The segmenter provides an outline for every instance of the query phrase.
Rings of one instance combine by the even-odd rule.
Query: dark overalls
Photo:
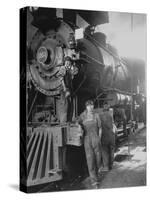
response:
[[[92,184],[96,184],[98,181],[98,171],[100,167],[101,163],[101,149],[99,133],[99,128],[101,128],[101,122],[98,114],[96,113],[92,113],[92,114],[88,116],[87,111],[85,111],[80,115],[79,122],[83,128],[84,130],[84,145],[86,156],[87,161],[88,169]]]
[[[101,113],[100,119],[101,117],[102,129],[102,135],[101,139],[102,147],[102,156],[103,164],[104,168],[109,169],[111,169],[113,164],[114,159],[115,143],[115,133],[113,131],[113,118],[110,112],[108,111],[104,111],[102,115]]]

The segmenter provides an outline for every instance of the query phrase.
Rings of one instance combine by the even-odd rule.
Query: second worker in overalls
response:
[[[107,102],[105,102],[104,105],[103,112],[100,116],[102,125],[102,135],[101,139],[102,149],[102,153],[103,167],[104,165],[103,171],[109,171],[107,170],[112,169],[114,159],[115,143],[115,138],[114,123],[113,116],[111,112],[110,111],[109,106]]]
[[[94,112],[94,105],[93,101],[89,100],[88,100],[85,105],[86,106],[86,110],[81,114],[78,121],[81,125],[84,131],[84,146],[85,150],[88,169],[91,180],[92,185],[96,188],[98,188],[98,171],[100,167],[101,163],[101,141],[100,143],[101,137],[101,122],[100,118],[98,114]]]

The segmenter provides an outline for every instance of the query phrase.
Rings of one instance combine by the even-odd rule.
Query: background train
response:
[[[26,86],[27,94],[27,133],[28,141],[26,149],[27,153],[27,169],[26,176],[22,177],[22,183],[29,186],[52,182],[63,179],[63,171],[69,173],[70,170],[76,169],[78,173],[83,173],[86,165],[83,145],[82,144],[82,138],[83,134],[80,126],[73,123],[85,108],[84,105],[86,100],[93,99],[95,103],[95,108],[97,112],[102,112],[103,103],[107,101],[112,108],[116,126],[122,134],[127,134],[127,127],[132,127],[139,120],[135,111],[142,105],[145,109],[145,97],[137,93],[137,89],[132,85],[132,77],[127,66],[127,62],[118,56],[117,50],[107,42],[106,34],[97,31],[95,26],[109,22],[109,18],[107,12],[46,8],[24,8],[27,15],[25,26],[27,26],[27,46],[26,66],[23,72],[27,74]],[[142,120],[146,120],[144,114]]]

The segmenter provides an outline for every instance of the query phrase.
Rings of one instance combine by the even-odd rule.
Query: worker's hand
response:
[[[75,121],[75,125],[78,126],[79,126],[79,125],[78,121]]]
[[[113,125],[113,133],[116,134],[117,132],[117,128],[114,122]]]
[[[78,123],[77,118],[73,118],[72,121],[73,124],[77,124]]]
[[[99,128],[99,136],[101,140],[102,132],[102,128]]]

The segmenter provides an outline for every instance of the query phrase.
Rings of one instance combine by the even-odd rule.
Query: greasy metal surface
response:
[[[63,150],[61,147],[68,144],[70,145],[81,146],[83,141],[82,140],[83,133],[82,132],[81,127],[74,125],[70,126],[66,125],[62,127],[60,126],[51,127],[47,126],[42,127],[42,126],[36,128],[28,127],[28,135],[30,139],[29,140],[27,146],[27,174],[28,172],[27,181],[27,186],[30,186],[42,184],[50,182],[54,182],[63,178],[62,176],[63,166]]]
[[[69,25],[64,22],[61,21],[58,29],[56,33],[56,31],[52,29],[48,31],[44,35],[42,32],[38,31],[37,32],[33,37],[30,47],[33,54],[32,63],[29,67],[32,81],[36,88],[42,93],[49,96],[53,96],[59,94],[62,88],[62,81],[63,77],[61,75],[60,71],[64,61],[63,59],[64,57],[64,52],[62,47],[64,46],[69,49],[69,43],[70,34],[73,34],[73,30],[71,29]]]
[[[60,148],[62,145],[62,139],[61,128],[59,127],[52,128],[48,127],[40,127],[33,129],[32,135],[31,133],[31,129],[29,130],[31,135],[27,145],[27,171],[28,175],[27,180],[27,186],[31,186],[46,183],[51,182],[62,179],[62,165],[61,160],[62,158]]]
[[[35,34],[31,42],[31,49],[33,52],[33,64],[29,66],[33,83],[38,90],[46,95],[51,96],[58,95],[62,89],[62,77],[60,71],[60,69],[63,64],[64,60],[64,56],[70,55],[69,42],[70,34],[75,34],[73,30],[68,24],[61,20],[57,32],[52,29],[48,31],[44,34],[39,31]],[[80,52],[81,60],[84,60],[85,62],[83,67],[86,79],[80,90],[87,90],[87,84],[88,86],[88,91],[93,97],[98,92],[104,87],[119,87],[119,90],[123,86],[128,77],[128,72],[126,66],[113,56],[108,51],[104,50],[107,49],[105,44],[103,49],[99,44],[104,43],[98,40],[101,40],[95,37],[95,33],[93,36],[85,35],[85,38],[78,41],[78,45]],[[115,49],[109,45],[111,51],[115,51],[115,55],[118,57],[117,53]],[[76,79],[75,84],[77,88],[78,81]],[[65,46],[65,48],[61,47]]]

